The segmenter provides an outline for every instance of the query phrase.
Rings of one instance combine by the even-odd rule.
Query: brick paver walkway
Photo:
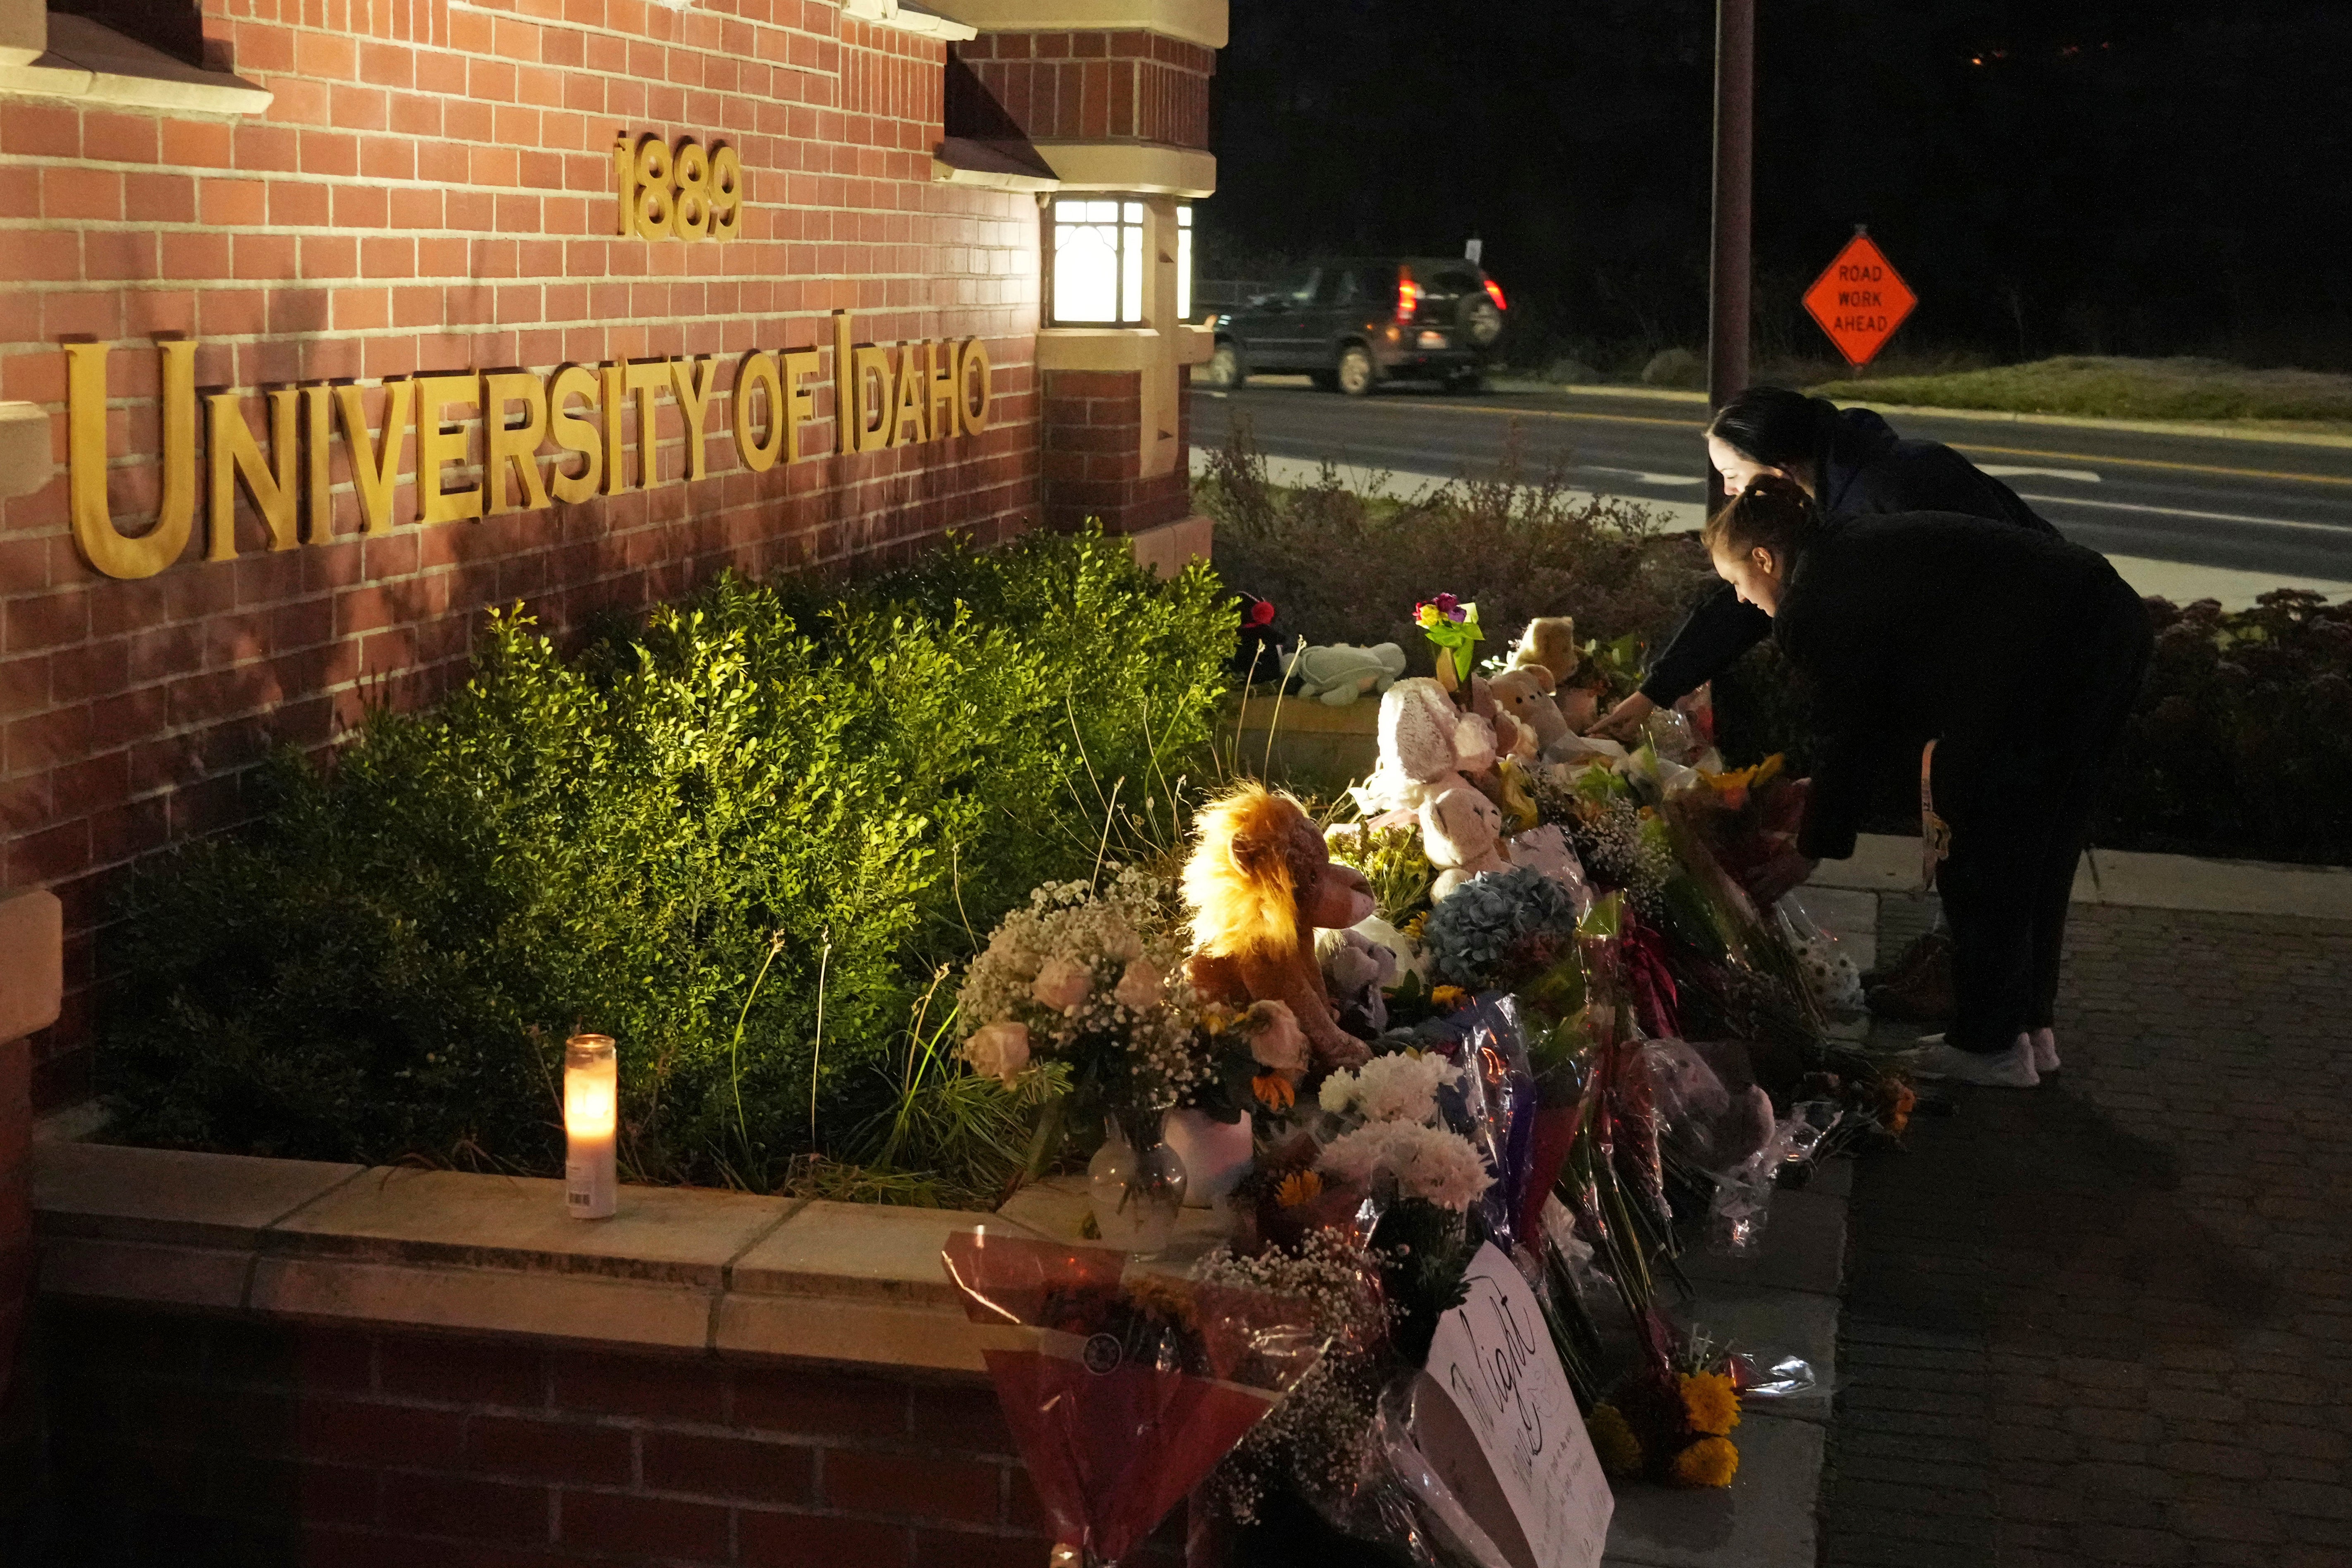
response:
[[[2037,1092],[1959,1089],[1948,1117],[1921,1116],[1905,1152],[1874,1157],[1856,1173],[1842,1370],[1845,1382],[1824,1485],[1824,1564],[2030,1568],[2084,1563],[2352,1566],[2352,924],[2085,907],[2075,911],[2059,1033],[2067,1070]],[[1920,919],[1890,900],[1882,951],[1894,952]]]

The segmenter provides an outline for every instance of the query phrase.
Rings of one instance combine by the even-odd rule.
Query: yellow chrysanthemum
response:
[[[1738,1453],[1734,1444],[1721,1436],[1702,1436],[1676,1455],[1671,1467],[1671,1478],[1676,1485],[1692,1488],[1721,1488],[1730,1484],[1738,1468]]]
[[[1253,1079],[1253,1089],[1258,1100],[1273,1110],[1287,1110],[1295,1104],[1296,1091],[1288,1078],[1279,1071],[1258,1074]]]
[[[1722,1373],[1701,1372],[1681,1376],[1678,1387],[1689,1425],[1695,1432],[1718,1436],[1725,1436],[1740,1424],[1739,1401],[1731,1378]]]
[[[1586,1429],[1605,1473],[1617,1479],[1639,1476],[1644,1462],[1641,1443],[1623,1416],[1612,1404],[1597,1404],[1586,1420]]]
[[[1468,994],[1463,987],[1448,984],[1442,984],[1433,988],[1431,994],[1431,1002],[1437,1006],[1449,1009],[1462,1005],[1468,1000]]]
[[[1297,1206],[1319,1195],[1323,1190],[1323,1183],[1319,1174],[1312,1171],[1300,1171],[1286,1176],[1277,1189],[1277,1201],[1285,1208]]]

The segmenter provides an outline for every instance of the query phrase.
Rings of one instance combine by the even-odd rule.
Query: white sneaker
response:
[[[2061,1069],[2061,1062],[2053,1028],[2042,1027],[2032,1032],[2033,1064],[2038,1075],[2053,1073]]]
[[[1910,1069],[1919,1078],[1946,1079],[1988,1086],[2026,1089],[2037,1088],[2040,1082],[2032,1037],[2021,1032],[2007,1050],[1990,1054],[1964,1051],[1948,1045],[1941,1036],[1926,1037]]]

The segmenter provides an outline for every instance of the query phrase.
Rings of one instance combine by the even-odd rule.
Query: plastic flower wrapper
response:
[[[1469,684],[1474,663],[1473,647],[1483,638],[1475,604],[1459,602],[1454,595],[1443,593],[1415,607],[1414,618],[1433,647],[1440,682],[1451,690]]]
[[[1115,1564],[1316,1366],[1327,1342],[1309,1307],[1294,1297],[1129,1268],[1126,1253],[1008,1236],[983,1229],[952,1235],[942,1250],[943,1266],[971,1321],[981,1328],[983,1358],[1056,1542],[1086,1564]]]

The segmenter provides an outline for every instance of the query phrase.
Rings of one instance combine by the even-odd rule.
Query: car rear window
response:
[[[1435,271],[1425,281],[1426,289],[1433,295],[1456,296],[1477,292],[1483,285],[1477,273],[1467,268],[1452,268]]]

